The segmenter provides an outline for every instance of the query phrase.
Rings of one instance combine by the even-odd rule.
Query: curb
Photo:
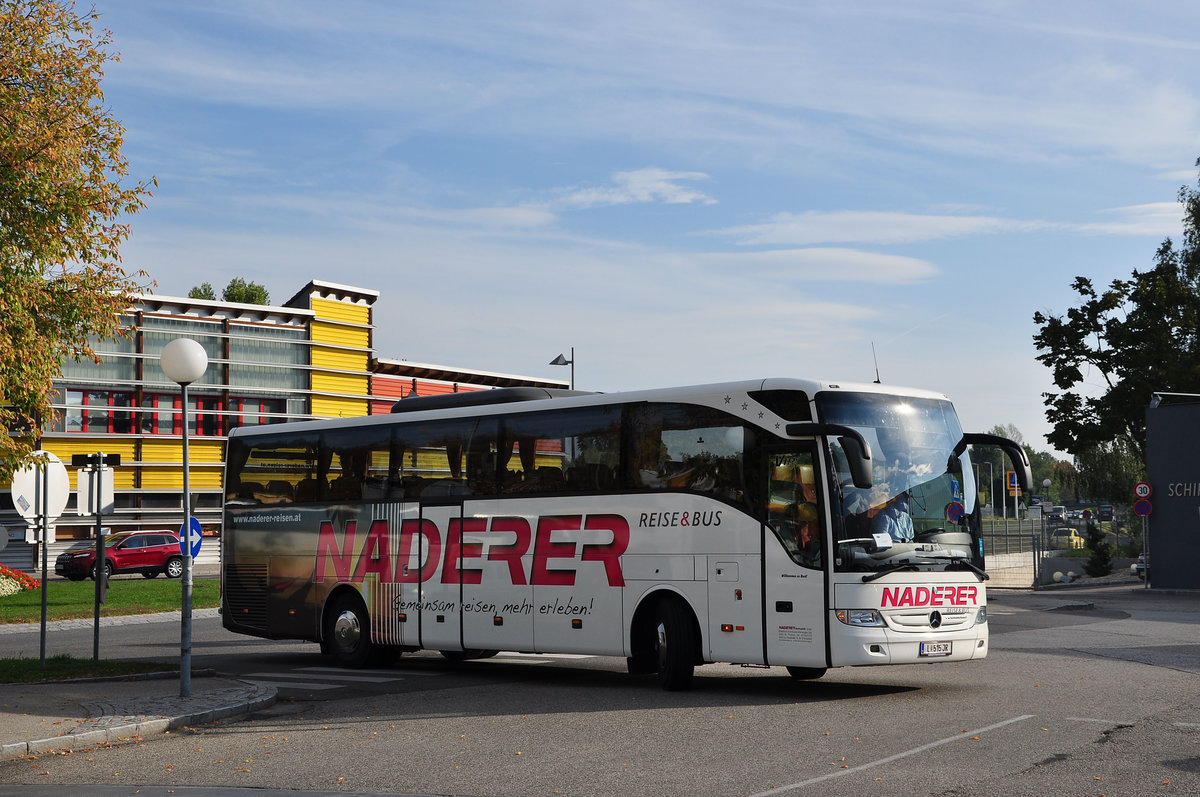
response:
[[[98,745],[111,744],[229,718],[242,716],[273,705],[277,699],[277,689],[240,681],[242,686],[224,690],[217,690],[192,698],[162,697],[130,701],[129,705],[118,707],[104,703],[85,705],[92,717],[81,721],[80,727],[73,732],[50,738],[0,744],[0,761],[16,759],[28,756],[94,747]],[[196,704],[196,708],[176,713],[181,702]],[[130,712],[129,708],[140,708],[145,710]]]

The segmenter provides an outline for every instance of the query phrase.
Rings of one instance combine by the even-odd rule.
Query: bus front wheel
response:
[[[367,665],[372,655],[372,644],[370,639],[369,620],[365,607],[357,596],[345,594],[335,599],[328,612],[326,619],[325,642],[323,648],[328,650],[340,665],[350,668],[360,668]]]
[[[679,691],[689,689],[693,681],[697,641],[696,630],[688,608],[679,599],[665,598],[659,603],[653,629],[653,647],[659,682],[663,689],[669,691]]]

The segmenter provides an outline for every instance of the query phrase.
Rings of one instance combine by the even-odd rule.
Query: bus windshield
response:
[[[836,438],[830,440],[834,497],[835,569],[852,572],[891,571],[902,565],[915,569],[972,569],[983,566],[975,520],[976,488],[968,454],[954,452],[964,435],[950,401],[868,393],[826,392],[815,396],[821,421],[852,427],[862,433],[871,446],[873,486],[866,490],[854,486],[845,455]]]

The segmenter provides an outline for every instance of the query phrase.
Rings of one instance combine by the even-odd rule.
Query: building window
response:
[[[180,396],[172,394],[144,394],[142,408],[141,428],[143,434],[177,434],[182,431],[178,426],[178,410],[180,403]]]
[[[196,397],[194,402],[189,402],[191,410],[191,427],[188,433],[200,436],[219,436],[223,433],[220,403],[220,398],[216,396],[201,396]]]
[[[116,434],[129,434],[134,431],[133,414],[133,394],[129,392],[96,390],[66,390],[63,394],[65,399],[61,427],[57,422],[53,431],[64,431],[69,433]]]
[[[249,426],[283,422],[289,419],[282,417],[287,409],[287,403],[285,399],[279,398],[261,398],[231,397],[229,401],[228,423],[230,429],[242,426]]]

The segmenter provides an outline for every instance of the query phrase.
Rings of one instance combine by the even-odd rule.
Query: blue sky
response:
[[[1200,153],[1200,6],[1190,2],[767,2],[181,2],[95,1],[122,57],[105,76],[106,102],[128,131],[124,149],[135,179],[156,177],[159,185],[123,250],[126,267],[148,271],[159,294],[182,295],[204,280],[219,290],[235,275],[259,282],[281,303],[312,278],[378,290],[376,346],[379,356],[563,379],[568,373],[548,361],[575,346],[577,386],[606,391],[773,376],[872,381],[872,343],[883,382],[935,389],[953,398],[969,431],[1012,423],[1037,450],[1048,449],[1041,394],[1053,386],[1032,345],[1034,311],[1062,313],[1077,302],[1070,283],[1081,274],[1101,285],[1149,267],[1158,244],[1181,233],[1178,188],[1195,184]]]

